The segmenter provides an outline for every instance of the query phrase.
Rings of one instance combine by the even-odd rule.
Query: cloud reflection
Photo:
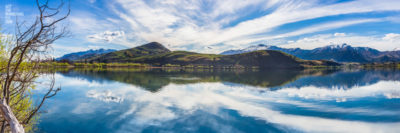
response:
[[[123,101],[123,98],[122,98],[118,96],[117,96],[110,91],[108,90],[100,92],[99,92],[95,90],[89,90],[86,94],[87,97],[93,98],[106,102],[114,102],[119,103]]]
[[[81,78],[66,77],[58,75],[58,81],[66,82],[65,89],[66,93],[72,92],[74,99],[64,98],[62,102],[71,104],[71,112],[77,115],[94,115],[86,118],[107,118],[107,123],[118,124],[112,132],[129,132],[136,131],[140,132],[150,128],[159,128],[163,131],[175,131],[177,126],[183,131],[188,132],[200,127],[202,122],[206,124],[215,131],[224,132],[242,132],[243,130],[232,124],[235,120],[245,124],[244,118],[263,121],[264,126],[267,125],[279,131],[294,132],[292,131],[307,132],[392,132],[400,131],[399,109],[384,106],[388,104],[399,105],[394,103],[390,103],[386,100],[394,100],[399,99],[400,81],[379,81],[373,84],[361,86],[355,86],[346,89],[310,86],[282,88],[278,90],[271,91],[267,88],[260,92],[260,87],[244,85],[232,85],[221,82],[203,82],[187,84],[178,84],[170,83],[155,93],[144,90],[137,86],[116,82],[98,82],[94,80],[90,82]],[[377,121],[364,120],[361,118],[395,118],[390,121],[381,122]],[[227,113],[226,110],[237,112],[239,116],[235,116],[231,113]],[[65,112],[68,108],[54,110]],[[369,103],[369,98],[377,102]],[[332,117],[323,116],[334,113]],[[62,108],[64,105],[52,105]],[[300,113],[306,111],[312,113]],[[223,124],[224,120],[229,122]],[[74,93],[78,91],[82,93]],[[354,119],[358,117],[362,119]]]
[[[172,119],[180,119],[179,117],[190,115],[197,110],[210,111],[214,114],[216,109],[229,109],[238,111],[242,115],[264,120],[269,123],[273,123],[295,128],[301,131],[310,132],[324,132],[328,131],[333,132],[391,132],[400,130],[400,122],[388,123],[374,123],[359,121],[351,121],[347,120],[333,119],[311,116],[287,114],[283,113],[279,110],[274,110],[272,106],[264,103],[274,102],[285,99],[290,101],[292,96],[300,96],[307,99],[312,98],[323,100],[338,100],[335,97],[342,95],[347,98],[354,98],[367,97],[380,95],[400,88],[394,87],[400,83],[396,82],[388,82],[384,81],[367,87],[356,88],[344,91],[338,90],[331,90],[320,88],[306,89],[300,89],[295,91],[289,88],[280,90],[280,91],[261,94],[253,89],[238,87],[227,86],[220,83],[201,83],[193,85],[168,85],[161,91],[157,93],[147,93],[143,95],[137,95],[132,97],[132,105],[147,103],[139,108],[134,108],[131,114],[124,114],[124,116],[133,118],[129,124],[135,124],[139,120],[134,118],[139,117],[141,121],[152,121],[156,120],[160,123],[169,121]],[[331,107],[330,111],[335,111],[335,107]],[[365,109],[365,112],[375,113],[368,110]],[[342,102],[347,102],[345,100],[338,98]],[[386,89],[383,88],[389,86],[393,87]],[[317,107],[323,105],[313,104]],[[147,112],[144,116],[141,112]],[[150,111],[153,115],[147,115]],[[151,112],[155,110],[159,110],[156,112]],[[281,96],[287,95],[286,98]],[[160,109],[163,113],[160,114]],[[336,111],[341,109],[339,107]],[[170,112],[177,112],[175,114]],[[382,88],[380,89],[373,88]]]

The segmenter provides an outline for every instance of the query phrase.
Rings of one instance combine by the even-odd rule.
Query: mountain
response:
[[[363,47],[350,47],[352,46],[345,44],[341,44],[343,45],[331,45],[323,47],[313,49],[313,50],[299,52],[295,54],[300,58],[310,60],[320,59],[331,60],[339,62],[358,62],[363,63],[370,62],[381,53],[377,50],[371,48]],[[292,52],[287,51],[291,54]]]
[[[284,52],[295,56],[302,59],[309,60],[330,60],[338,62],[358,62],[360,63],[377,62],[400,61],[400,51],[386,51],[382,52],[375,49],[370,48],[366,47],[353,47],[349,45],[345,44],[339,45],[331,45],[323,47],[316,48],[311,50],[306,50],[298,48],[282,48],[275,46],[269,46],[261,44],[249,47],[244,49],[234,50],[229,50],[221,53],[222,55],[226,55],[235,54],[253,51],[253,49],[260,49],[275,50]]]
[[[230,50],[222,52],[221,55],[227,55],[238,54],[250,52],[260,50],[266,50],[271,49],[269,48],[273,46],[269,46],[264,44],[259,44],[257,45],[248,47],[248,48],[237,50]]]
[[[61,56],[63,57],[56,58],[57,61],[66,60],[74,61],[77,60],[88,58],[94,57],[99,55],[112,52],[117,51],[113,49],[99,49],[95,50],[91,49],[90,50],[78,52],[68,54]]]
[[[103,62],[107,63],[114,62],[126,62],[141,63],[150,64],[156,66],[170,65],[189,66],[219,67],[249,67],[272,68],[297,68],[309,66],[321,66],[340,65],[334,62],[328,61],[306,61],[285,53],[278,51],[264,50],[260,50],[246,53],[229,55],[205,54],[183,51],[171,51],[166,48],[162,45],[156,42],[152,42],[141,46],[129,49],[117,51],[105,54],[89,59],[90,62]]]
[[[125,60],[148,55],[153,55],[167,53],[171,52],[170,50],[165,47],[161,44],[157,42],[152,42],[147,44],[139,46],[134,48],[117,51],[112,52],[105,54],[101,56],[95,57],[90,59],[91,61],[100,62],[120,62]]]

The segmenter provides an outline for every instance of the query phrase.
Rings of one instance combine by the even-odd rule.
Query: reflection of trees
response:
[[[206,69],[202,70],[184,69],[150,69],[135,70],[137,69],[106,70],[74,69],[76,70],[60,71],[64,76],[70,76],[84,78],[91,81],[105,82],[111,80],[139,86],[144,88],[150,91],[155,92],[159,90],[163,87],[171,83],[178,84],[186,84],[204,82],[227,82],[254,86],[263,87],[268,87],[272,90],[288,87],[295,87],[300,88],[306,86],[310,86],[347,89],[356,86],[362,86],[375,83],[382,80],[400,80],[400,70],[355,70],[351,71],[345,70],[340,71],[338,70],[287,70],[283,69],[258,71],[244,70],[210,70]]]
[[[267,70],[261,71],[241,70],[237,71],[229,70],[214,70],[204,69],[200,70],[186,69],[154,69],[150,70],[133,71],[125,70],[74,70],[63,72],[61,73],[65,76],[71,76],[84,78],[88,80],[95,80],[99,81],[106,80],[112,80],[140,86],[150,91],[155,92],[159,90],[163,87],[171,83],[178,84],[186,84],[204,82],[227,82],[263,87],[269,87],[280,86],[288,83],[293,81],[302,76],[309,75],[317,74],[318,75],[327,73],[324,71],[315,71],[293,70]]]

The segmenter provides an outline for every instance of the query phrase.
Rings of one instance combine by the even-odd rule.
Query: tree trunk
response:
[[[10,107],[7,105],[5,100],[1,99],[0,102],[0,108],[2,115],[7,122],[10,126],[11,130],[12,133],[23,133],[25,132],[23,126],[22,126],[14,115]]]

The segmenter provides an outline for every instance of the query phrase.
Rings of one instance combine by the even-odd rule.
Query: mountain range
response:
[[[113,63],[140,63],[149,64],[155,66],[173,65],[178,66],[190,66],[213,67],[223,68],[224,67],[240,67],[251,68],[255,67],[264,68],[296,68],[316,66],[336,66],[341,65],[335,62],[322,60],[303,60],[291,55],[285,53],[280,51],[268,50],[261,50],[245,53],[228,55],[210,54],[204,54],[192,52],[184,51],[172,51],[168,49],[161,44],[156,42],[152,42],[136,47],[107,53],[89,57],[87,58],[81,58],[77,60],[72,60],[75,62],[86,62]]]
[[[356,62],[361,63],[382,62],[396,62],[400,61],[400,50],[390,51],[379,51],[375,49],[366,47],[353,47],[347,44],[337,45],[331,45],[323,47],[316,48],[311,50],[302,49],[298,48],[283,48],[275,46],[271,46],[262,44],[258,44],[260,45],[251,46],[247,48],[243,49],[234,50],[230,50],[222,52],[221,55],[228,55],[244,53],[259,50],[275,50],[284,52],[295,56],[301,59],[308,60],[329,60],[339,62]]]
[[[90,58],[101,55],[102,54],[104,54],[116,51],[117,50],[111,49],[99,49],[95,50],[91,49],[90,50],[78,52],[71,53],[63,55],[62,57],[56,58],[57,61],[66,60],[72,61],[79,60],[83,59]]]

